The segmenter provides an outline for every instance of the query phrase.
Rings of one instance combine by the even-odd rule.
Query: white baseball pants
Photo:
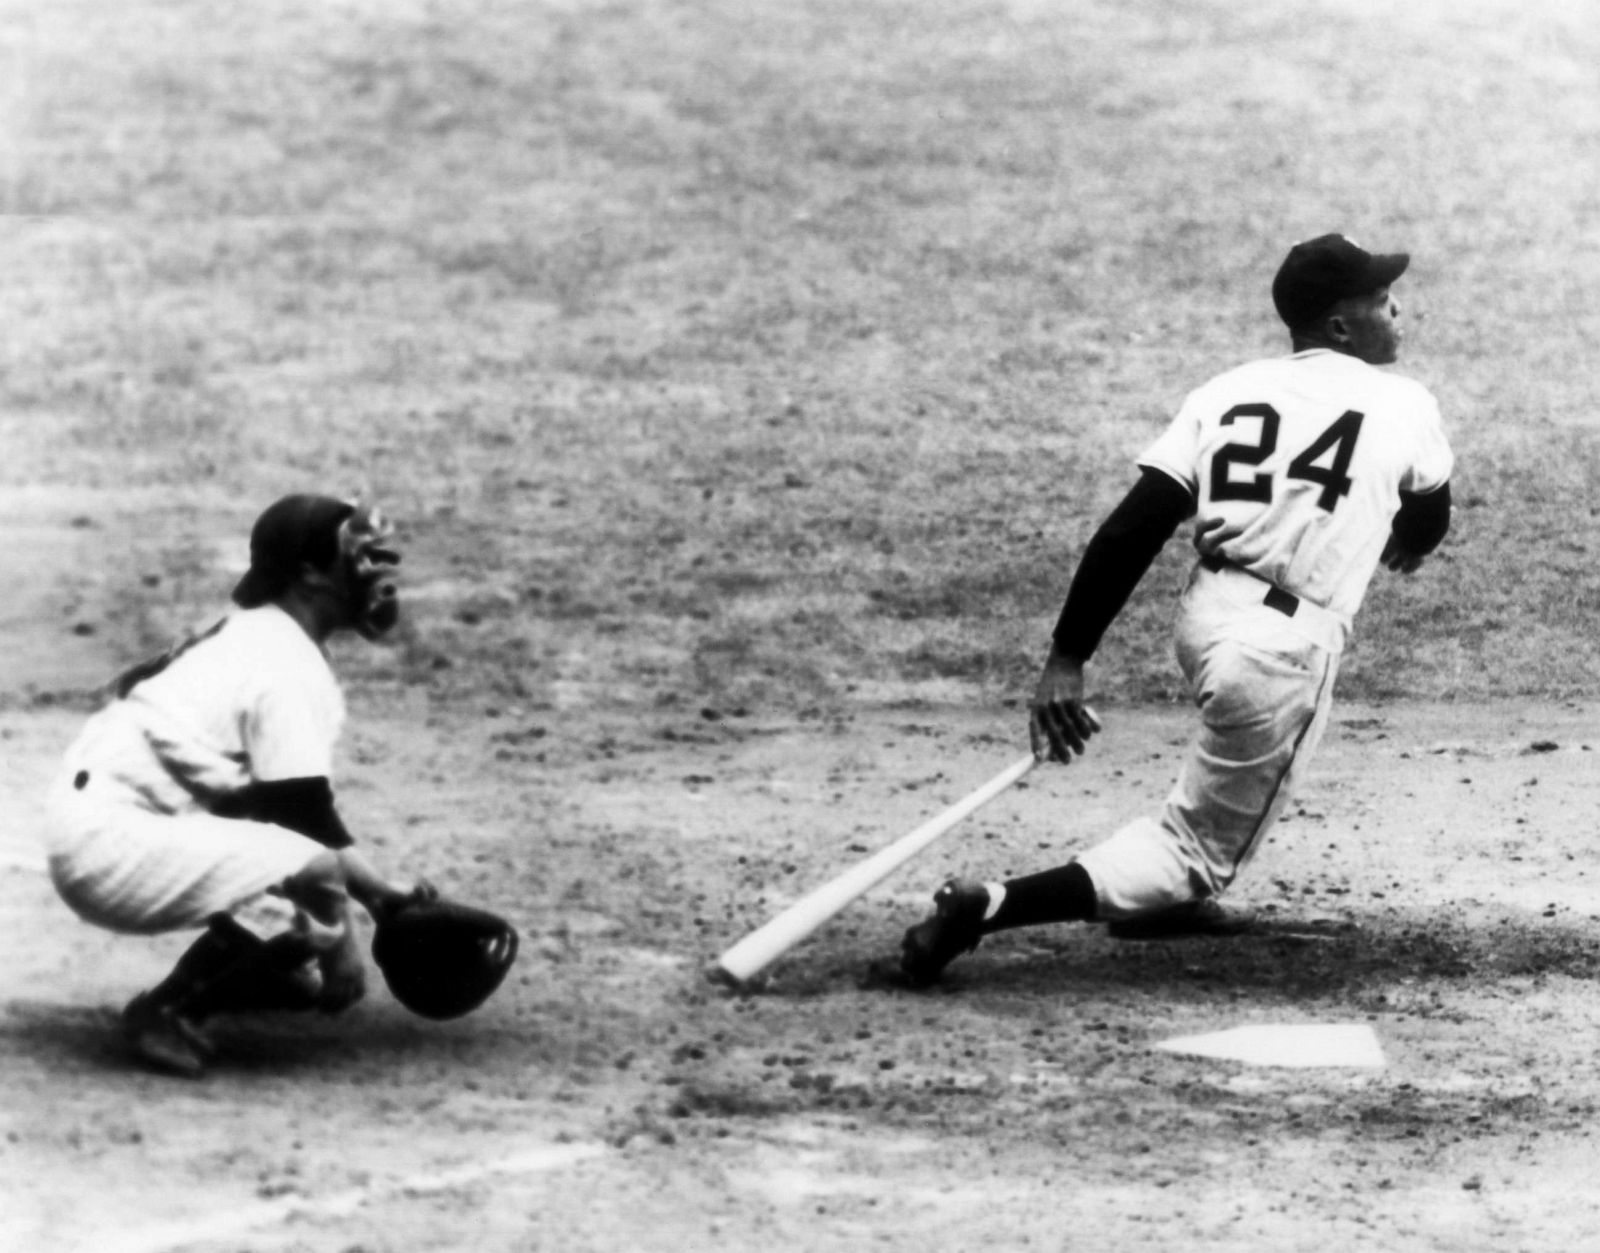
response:
[[[1326,728],[1337,667],[1350,624],[1340,616],[1300,600],[1291,615],[1271,606],[1288,598],[1234,566],[1215,570],[1196,565],[1181,599],[1175,637],[1177,657],[1200,712],[1201,725],[1160,815],[1135,820],[1077,858],[1094,881],[1101,919],[1126,918],[1223,893],[1254,853],[1288,801]]]
[[[204,926],[213,913],[227,913],[260,938],[311,928],[308,918],[276,889],[327,850],[301,834],[269,824],[219,818],[203,812],[175,815],[155,813],[130,801],[123,789],[102,786],[92,773],[70,765],[56,781],[48,801],[50,823],[49,869],[58,894],[83,920],[119,933],[150,934]]]

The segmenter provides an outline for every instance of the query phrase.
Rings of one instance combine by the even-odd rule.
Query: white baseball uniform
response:
[[[1176,634],[1177,657],[1201,711],[1201,728],[1159,818],[1139,818],[1078,858],[1095,884],[1101,918],[1127,917],[1214,895],[1227,888],[1281,812],[1326,727],[1339,655],[1399,512],[1402,492],[1424,495],[1447,484],[1453,464],[1436,401],[1422,385],[1332,350],[1314,349],[1246,364],[1212,379],[1189,395],[1166,431],[1139,459],[1139,466],[1167,474],[1195,497],[1197,562],[1181,599]]]
[[[344,718],[344,701],[323,649],[283,610],[271,604],[233,612],[174,651],[164,667],[93,716],[68,752],[49,798],[49,866],[58,893],[82,918],[115,931],[147,934],[203,925],[212,914],[229,913],[264,939],[304,923],[275,889],[326,849],[304,835],[267,823],[216,817],[210,811],[218,800],[259,782],[330,776],[334,749]]]

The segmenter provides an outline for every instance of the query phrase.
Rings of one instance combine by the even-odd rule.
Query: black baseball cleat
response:
[[[204,1063],[208,1064],[216,1060],[219,1050],[216,1042],[197,1021],[187,1016],[174,1012],[172,1016],[173,1025]]]
[[[946,882],[934,895],[935,913],[924,921],[908,929],[902,941],[901,973],[912,986],[926,986],[936,981],[946,966],[957,957],[976,948],[982,937],[982,925],[989,901],[988,891],[980,884],[953,879]]]
[[[1107,933],[1114,938],[1124,940],[1157,940],[1195,936],[1228,937],[1244,934],[1255,928],[1256,918],[1252,911],[1229,906],[1213,896],[1140,915],[1111,921],[1107,926]]]
[[[204,1074],[212,1047],[195,1025],[181,1018],[170,1008],[156,1003],[147,992],[133,998],[123,1011],[121,1020],[124,1039],[136,1059],[154,1071],[186,1078],[201,1078]]]

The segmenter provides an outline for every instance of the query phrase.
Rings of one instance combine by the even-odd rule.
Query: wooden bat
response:
[[[742,985],[894,871],[952,829],[958,823],[1027,775],[1042,759],[1030,753],[933,818],[809,893],[723,952],[712,974],[727,984]]]

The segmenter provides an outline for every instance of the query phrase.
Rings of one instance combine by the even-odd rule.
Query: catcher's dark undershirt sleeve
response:
[[[320,776],[252,783],[240,791],[220,799],[211,809],[217,816],[269,823],[295,831],[331,849],[350,847],[354,842],[334,806],[333,793],[328,779]]]
[[[1448,482],[1425,494],[1400,492],[1401,505],[1392,525],[1392,532],[1395,538],[1406,550],[1419,556],[1432,552],[1444,538],[1449,529],[1451,518],[1451,499],[1450,486]]]
[[[1195,502],[1187,487],[1161,471],[1144,469],[1139,480],[1096,531],[1080,560],[1052,637],[1058,652],[1086,661],[1098,646],[1102,636],[1177,527],[1194,512]]]

